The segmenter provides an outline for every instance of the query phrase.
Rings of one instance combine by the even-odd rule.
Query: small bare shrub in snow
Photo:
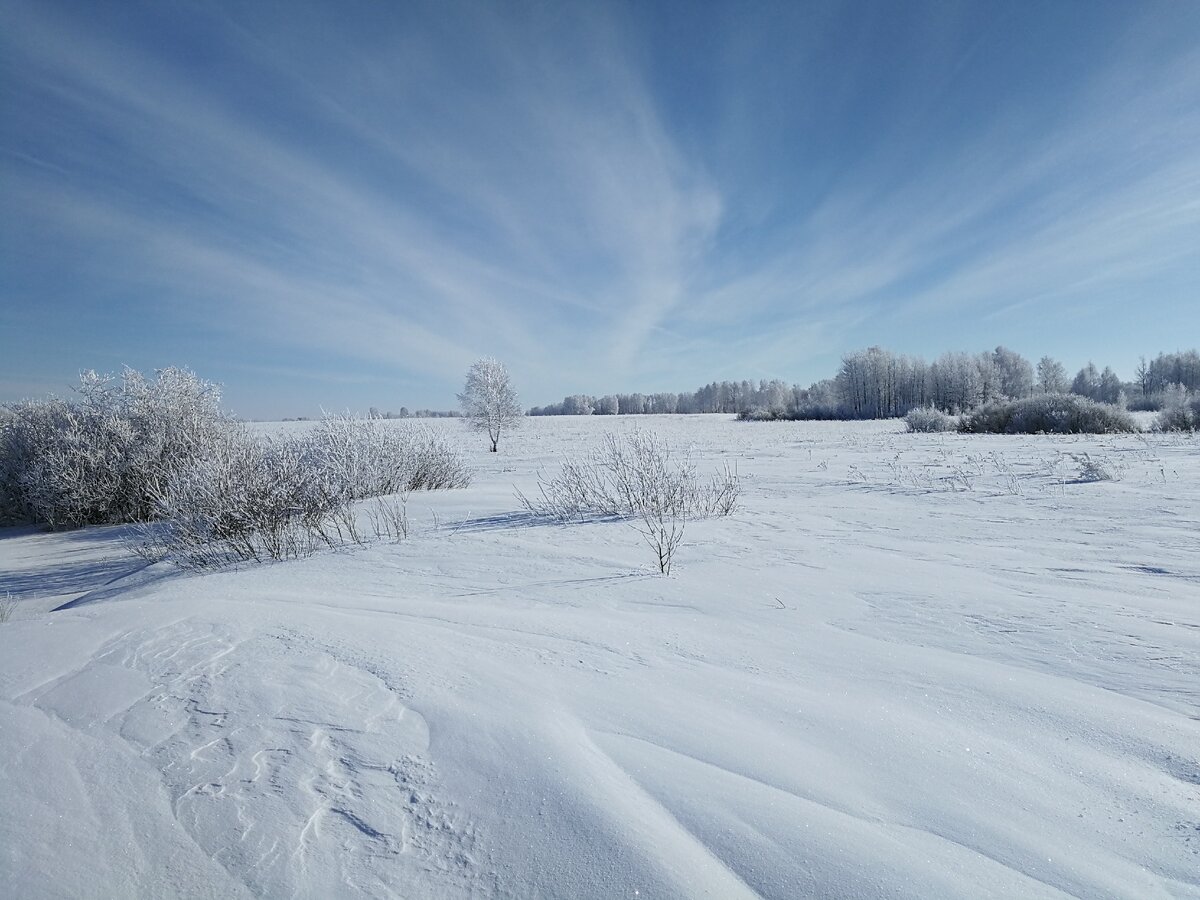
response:
[[[905,423],[909,432],[925,433],[948,432],[956,430],[956,420],[952,416],[932,407],[921,407],[911,410],[905,417]]]
[[[409,533],[409,522],[407,512],[407,495],[402,495],[397,498],[377,498],[366,508],[366,514],[374,534],[381,539],[386,539],[398,543],[406,539]]]
[[[675,550],[682,539],[686,522],[690,519],[729,515],[735,509],[740,492],[740,478],[727,465],[707,482],[702,482],[687,452],[677,453],[651,432],[634,432],[627,435],[608,433],[600,446],[584,457],[564,460],[559,476],[549,480],[539,479],[539,496],[532,499],[518,492],[521,502],[533,515],[561,522],[611,518],[627,520],[653,550],[660,572],[669,575]]]
[[[1078,475],[1076,480],[1082,482],[1089,482],[1117,480],[1118,476],[1116,468],[1106,460],[1096,458],[1085,452],[1081,454],[1072,454],[1072,458],[1078,466]]]
[[[6,592],[5,597],[0,600],[0,624],[5,623],[11,620],[16,609],[17,601],[12,597],[11,593]]]

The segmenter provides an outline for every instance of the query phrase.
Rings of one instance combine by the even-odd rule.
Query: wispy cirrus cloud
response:
[[[0,149],[6,204],[21,216],[5,226],[5,299],[31,311],[11,327],[55,337],[21,341],[11,365],[44,374],[78,369],[98,344],[124,360],[187,352],[198,369],[233,359],[281,373],[299,358],[321,358],[337,406],[356,377],[418,393],[407,405],[447,405],[466,365],[482,352],[504,356],[538,402],[572,390],[676,388],[738,373],[817,378],[839,352],[872,342],[921,353],[1002,341],[1034,354],[1046,352],[1044,321],[1068,321],[1103,354],[1136,338],[1131,357],[1200,322],[1180,304],[1197,282],[1200,59],[1186,32],[1200,23],[1179,10],[1111,10],[1082,24],[1055,10],[1019,14],[940,4],[867,7],[851,15],[836,4],[748,12],[584,4],[555,7],[440,4],[332,9],[301,4],[283,21],[254,6],[131,6],[123,18],[99,16],[83,5],[11,2],[4,11],[4,126]],[[1121,322],[1121,297],[1153,291],[1159,314]]]
[[[315,141],[290,140],[149,53],[136,54],[79,23],[27,9],[18,15],[30,47],[42,48],[25,61],[55,104],[80,117],[102,115],[117,144],[99,158],[60,147],[44,167],[19,167],[12,195],[50,231],[69,229],[83,241],[120,233],[124,252],[90,264],[97,276],[116,281],[132,268],[147,285],[207,305],[204,315],[218,331],[254,330],[267,339],[336,349],[345,356],[398,364],[450,380],[484,350],[522,359],[549,375],[583,356],[595,365],[628,366],[657,323],[685,296],[686,266],[714,225],[720,207],[714,192],[674,149],[608,23],[578,11],[562,35],[581,52],[546,54],[499,18],[476,23],[472,41],[494,68],[494,82],[466,81],[430,54],[421,67],[403,59],[394,67],[385,47],[366,67],[367,88],[360,97],[349,84],[327,83],[322,94],[346,99],[316,103],[305,129]],[[443,107],[414,127],[403,113],[389,118],[380,81],[398,73],[408,80],[396,89],[405,104]],[[307,84],[293,66],[273,75],[302,91]],[[257,46],[241,33],[230,45],[238,53]],[[361,166],[344,155],[346,146],[365,148]],[[321,128],[333,133],[339,152],[321,146]],[[364,77],[352,64],[342,79]]]
[[[1200,96],[1200,59],[1190,55],[1140,67],[1160,73],[1139,83],[1114,84],[1113,71],[1096,76],[1095,86],[1053,127],[1034,129],[1013,112],[961,145],[937,148],[926,164],[897,180],[873,178],[860,169],[861,183],[841,183],[814,212],[790,226],[791,249],[715,284],[695,307],[696,314],[715,325],[739,307],[779,323],[834,323],[842,349],[856,344],[901,342],[924,353],[963,345],[984,332],[983,342],[1014,342],[1030,353],[1058,352],[1081,334],[1094,350],[1130,370],[1136,355],[1175,345],[1180,333],[1200,334],[1200,309],[1195,292],[1200,273],[1200,118],[1185,98]],[[965,317],[984,324],[963,342],[961,323]],[[1114,70],[1129,72],[1132,62],[1114,61]]]

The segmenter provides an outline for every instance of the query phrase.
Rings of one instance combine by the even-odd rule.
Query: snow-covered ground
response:
[[[13,897],[777,897],[1200,897],[1200,443],[1179,437],[1025,438],[906,434],[894,423],[737,423],[726,417],[623,419],[532,419],[491,454],[457,422],[432,423],[460,435],[478,471],[470,489],[412,496],[410,539],[271,566],[192,577],[141,566],[120,548],[120,528],[46,535],[26,528],[0,532],[0,589],[18,600],[13,620],[0,627],[0,892]],[[513,496],[567,452],[591,446],[605,429],[639,426],[693,448],[703,467],[735,462],[746,490],[734,516],[690,524],[672,577],[657,576],[639,536],[623,523],[548,526],[528,521]],[[1085,453],[1117,480],[1077,481]]]

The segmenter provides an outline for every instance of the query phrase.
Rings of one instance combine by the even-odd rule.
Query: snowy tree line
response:
[[[373,420],[390,420],[414,418],[458,418],[463,415],[459,410],[445,410],[419,409],[411,411],[406,407],[402,406],[398,412],[389,410],[385,411],[373,406],[368,411],[367,418]],[[293,421],[300,422],[313,421],[309,416],[298,416],[294,417],[284,417],[282,421],[289,422]]]
[[[1200,355],[1195,350],[1158,355],[1153,361],[1140,363],[1133,381],[1122,381],[1110,366],[1100,370],[1090,361],[1071,378],[1062,363],[1046,355],[1035,365],[1015,351],[1002,346],[980,353],[949,352],[932,361],[875,347],[845,355],[836,376],[815,383],[806,388],[776,380],[712,382],[691,393],[611,394],[598,397],[580,394],[564,397],[563,402],[530,409],[528,415],[593,415],[735,413],[754,418],[863,419],[901,417],[914,408],[927,407],[958,415],[996,401],[1024,399],[1042,394],[1072,393],[1099,402],[1128,405],[1137,409],[1164,409],[1174,401],[1172,391],[1190,395],[1200,390]]]
[[[753,382],[745,380],[740,382],[713,382],[693,392],[673,392],[612,394],[596,397],[580,394],[568,396],[560,403],[530,409],[528,415],[616,415],[733,413],[749,406],[770,406],[789,403],[793,400],[796,389],[779,380]]]
[[[1135,387],[1140,394],[1139,398],[1154,402],[1154,398],[1161,398],[1177,385],[1189,394],[1200,393],[1200,353],[1194,350],[1160,355],[1148,363],[1143,356],[1134,372]],[[1160,399],[1157,405],[1141,407],[1149,409],[1155,408],[1160,409],[1170,404]]]

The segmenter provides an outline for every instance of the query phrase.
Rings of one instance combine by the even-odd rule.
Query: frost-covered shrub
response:
[[[954,417],[932,407],[920,407],[912,410],[905,416],[905,423],[909,432],[930,433],[955,431],[956,421]]]
[[[204,455],[210,446],[223,439],[234,423],[219,410],[220,388],[185,369],[161,369],[153,380],[127,368],[120,380],[90,372],[83,373],[74,398],[27,401],[8,407],[8,419],[0,433],[4,463],[2,501],[10,516],[59,527],[139,521],[151,515],[153,492],[182,468]]]
[[[1139,429],[1127,410],[1072,394],[1045,394],[1020,400],[985,404],[959,419],[958,430],[965,433],[1031,434],[1044,433],[1100,434],[1134,432]]]
[[[774,421],[785,420],[789,418],[788,412],[784,408],[776,406],[777,407],[756,407],[744,409],[738,412],[737,417],[738,421]]]
[[[539,498],[533,499],[520,495],[523,505],[536,516],[561,521],[634,517],[647,508],[661,509],[689,519],[731,514],[740,492],[740,481],[736,473],[726,468],[706,482],[701,479],[687,452],[677,452],[652,432],[634,431],[628,434],[607,433],[599,446],[584,456],[563,460],[559,476],[552,479],[539,479]]]
[[[358,420],[345,416],[326,416],[310,433],[297,439],[297,451],[314,470],[335,490],[354,500],[418,490],[431,490],[464,487],[470,484],[471,474],[460,454],[435,432],[425,428],[393,425],[377,420]]]
[[[729,515],[735,507],[741,490],[738,474],[726,466],[706,482],[701,480],[687,452],[677,453],[653,433],[636,431],[626,435],[607,434],[600,446],[584,457],[564,460],[559,476],[549,480],[539,479],[539,496],[532,499],[518,492],[519,499],[533,515],[562,522],[609,518],[627,520],[653,550],[660,573],[669,575],[674,553],[682,539],[686,520]]]
[[[356,501],[415,490],[460,487],[469,483],[470,475],[456,451],[427,428],[390,427],[382,421],[328,417],[306,435],[269,440],[256,438],[240,427],[231,431],[226,440],[211,447],[209,453],[178,472],[154,494],[153,520],[141,526],[135,551],[148,559],[167,559],[185,568],[215,568],[232,563],[290,559],[305,556],[320,549],[363,541],[355,511]],[[399,502],[378,502],[364,512],[375,537],[400,541],[408,532],[403,497]]]
[[[1177,383],[1172,383],[1150,393],[1136,397],[1126,406],[1132,411],[1162,411],[1187,404],[1190,396],[1188,389],[1184,385]]]
[[[1078,466],[1077,480],[1083,482],[1110,481],[1118,479],[1117,469],[1107,460],[1094,457],[1087,453],[1072,454],[1072,458]]]
[[[1162,432],[1185,432],[1200,431],[1200,396],[1191,397],[1189,401],[1186,394],[1178,393],[1170,397],[1170,402],[1162,408],[1154,424],[1154,430]]]
[[[259,441],[240,428],[203,457],[177,470],[154,494],[153,522],[142,523],[135,552],[149,559],[167,559],[184,568],[214,568],[234,562],[276,560],[300,557],[355,536],[350,497],[306,462],[296,441]]]
[[[1191,432],[1200,428],[1200,418],[1189,408],[1184,406],[1163,409],[1157,416],[1153,427],[1156,432]]]
[[[758,407],[739,411],[737,418],[741,421],[842,421],[863,418],[839,403],[810,401],[791,405],[785,408],[779,407]]]

